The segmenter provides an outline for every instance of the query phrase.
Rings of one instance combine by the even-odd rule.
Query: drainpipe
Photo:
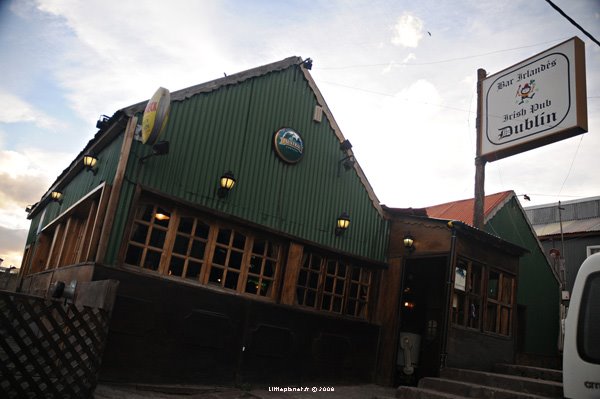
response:
[[[447,345],[450,316],[450,312],[452,289],[452,271],[454,266],[456,254],[456,229],[454,221],[449,221],[447,225],[451,230],[450,254],[446,271],[446,277],[445,275],[446,285],[445,300],[446,308],[443,314],[443,319],[441,335],[440,367],[440,370],[446,368],[447,354]]]

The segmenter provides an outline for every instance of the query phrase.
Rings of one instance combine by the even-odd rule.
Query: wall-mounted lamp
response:
[[[343,165],[345,172],[351,169],[355,163],[355,159],[353,155],[348,152],[352,147],[352,145],[349,140],[345,140],[340,144],[340,148],[346,155],[345,157],[338,161],[338,178],[341,174],[341,168]]]
[[[165,221],[170,219],[170,213],[161,208],[158,208],[157,211],[154,216],[155,218],[156,219],[160,221]]]
[[[231,171],[227,171],[220,177],[219,182],[219,186],[217,194],[221,198],[226,198],[229,193],[236,183],[236,179]]]
[[[343,212],[337,219],[335,233],[336,236],[339,236],[343,234],[348,228],[350,224],[350,218],[348,214],[349,213]]]
[[[86,170],[91,171],[95,176],[97,172],[97,168],[96,166],[98,159],[93,155],[89,153],[83,156],[83,163]]]
[[[409,252],[413,252],[415,250],[414,243],[414,238],[409,232],[404,238],[403,240],[404,246]]]
[[[51,192],[50,196],[51,200],[60,203],[58,204],[62,204],[62,201],[63,193],[59,191],[55,190]]]
[[[98,121],[97,120],[96,128],[101,130],[108,126],[110,119],[110,117],[106,115],[101,115]]]
[[[169,152],[169,142],[167,141],[159,141],[152,146],[152,153],[148,155],[141,158],[140,161],[141,163],[145,162],[148,158],[155,156],[159,156],[168,154]]]

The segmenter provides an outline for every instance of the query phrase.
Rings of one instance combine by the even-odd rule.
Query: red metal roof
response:
[[[460,221],[473,226],[473,219],[474,199],[472,198],[431,206],[425,208],[429,217],[443,219]],[[505,202],[508,197],[514,195],[514,191],[506,191],[485,196],[484,203],[484,218],[490,215],[497,207]]]

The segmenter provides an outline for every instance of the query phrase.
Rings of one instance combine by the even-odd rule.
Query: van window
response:
[[[579,317],[579,321],[577,341],[578,350],[581,358],[589,362],[600,364],[600,314],[598,307],[600,303],[600,271],[589,275],[584,286]]]

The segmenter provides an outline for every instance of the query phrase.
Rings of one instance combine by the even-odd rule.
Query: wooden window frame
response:
[[[516,277],[496,268],[489,268],[486,277],[486,303],[483,327],[484,332],[496,334],[508,337],[512,336],[513,320],[513,312],[515,297]],[[498,282],[498,291],[497,298],[489,297],[489,282],[491,272],[499,275]],[[507,296],[506,292],[507,286],[510,286],[510,292]],[[492,317],[495,317],[493,327],[490,323]],[[490,309],[495,309],[495,314],[490,313]],[[505,280],[508,280],[508,285],[506,284]]]
[[[207,215],[191,210],[186,207],[177,205],[165,200],[157,200],[153,199],[142,199],[133,209],[134,215],[129,224],[129,229],[124,242],[121,254],[122,263],[127,266],[135,267],[167,277],[198,283],[204,286],[236,292],[254,297],[274,301],[279,294],[279,288],[285,250],[283,243],[265,234],[224,222]],[[158,208],[164,209],[170,212],[170,219],[167,227],[160,227],[167,232],[161,248],[151,246],[151,250],[161,250],[160,264],[156,270],[148,269],[136,264],[127,262],[127,256],[130,246],[138,247],[143,251],[138,263],[143,264],[151,233],[151,228],[146,233],[146,239],[144,244],[131,240],[136,224],[142,223],[150,227]],[[254,244],[258,240],[266,241],[267,245],[277,248],[276,255],[261,260],[261,273],[249,273],[250,265],[253,256],[264,258],[264,256],[253,252]],[[201,241],[204,245],[204,253],[202,259],[190,257],[190,251],[194,241]],[[177,236],[189,238],[186,255],[174,252]],[[197,279],[186,278],[190,259],[201,264],[200,271]],[[266,290],[258,290],[253,293],[246,289],[249,277],[258,277],[257,285],[270,284]],[[184,260],[184,269],[180,275],[170,276],[171,267],[173,258]],[[191,237],[198,223],[202,223],[207,226],[209,231],[207,238]],[[153,206],[153,212],[150,222],[138,219],[138,213],[144,206]],[[188,234],[180,231],[180,222],[185,218],[190,218],[194,220],[192,233]],[[211,281],[211,272],[217,269],[222,270],[222,281]],[[218,242],[219,232],[230,230],[228,243]],[[216,263],[215,255],[217,250],[225,250],[224,264]],[[239,270],[231,265],[232,252],[241,257]],[[265,270],[265,261],[275,262],[272,276],[268,276]],[[232,273],[237,274],[237,281],[234,286],[227,287],[228,281],[227,276]],[[235,244],[236,235],[244,236],[244,243],[243,248]]]
[[[454,281],[453,300],[451,308],[451,320],[454,325],[475,330],[481,330],[483,315],[484,289],[484,284],[485,266],[481,264],[465,258],[459,258],[455,269],[462,265],[466,271],[465,282],[465,291],[456,288],[456,281]],[[474,268],[479,269],[479,291],[475,293],[474,288],[478,286],[473,280],[474,272]],[[460,305],[462,309],[462,314],[458,311]],[[474,304],[474,309],[470,306]],[[457,306],[454,306],[455,302]]]
[[[26,275],[53,269],[74,264],[93,261],[96,253],[99,240],[100,231],[103,221],[110,192],[110,186],[102,183],[78,201],[41,229],[27,261]]]
[[[374,271],[368,268],[354,265],[336,258],[327,256],[317,252],[305,251],[296,283],[296,304],[316,310],[364,319],[368,319],[370,299],[374,280]],[[307,303],[307,296],[308,292],[315,296],[314,303]],[[318,269],[314,267],[316,256],[320,259]],[[317,274],[317,285],[311,284],[311,280]],[[341,293],[336,290],[341,282],[342,285]],[[356,287],[356,294],[352,295],[353,287]],[[358,272],[358,278],[354,277]],[[342,275],[341,270],[345,270]]]

